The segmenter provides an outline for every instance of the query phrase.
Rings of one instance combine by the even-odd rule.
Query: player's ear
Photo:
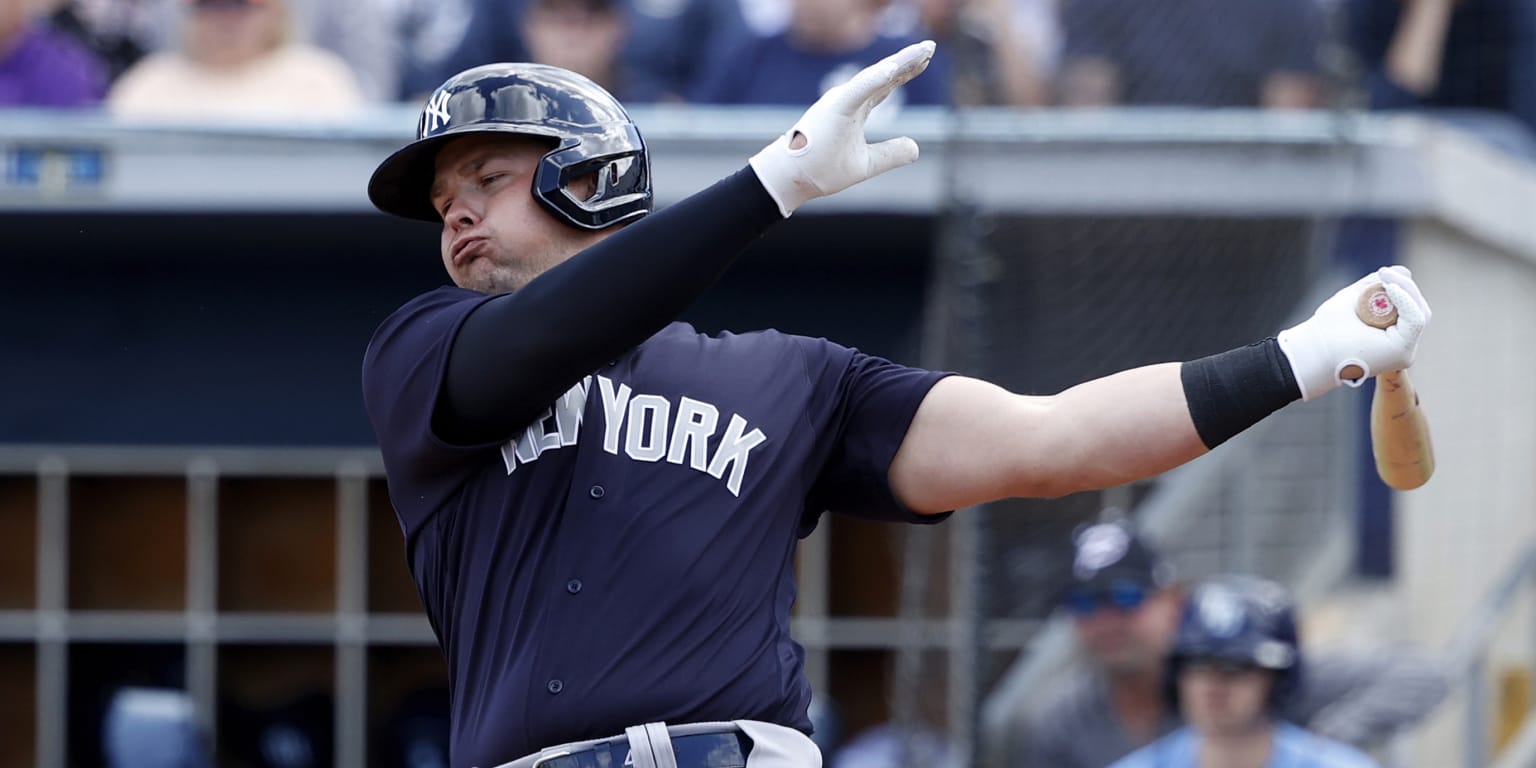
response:
[[[575,200],[585,203],[590,202],[597,198],[604,187],[616,184],[618,180],[618,168],[616,163],[607,163],[584,175],[574,178],[567,183],[564,188],[567,194]],[[607,185],[602,183],[608,181]]]
[[[588,202],[595,196],[598,188],[597,171],[573,179],[567,183],[565,189],[572,198],[582,202]]]

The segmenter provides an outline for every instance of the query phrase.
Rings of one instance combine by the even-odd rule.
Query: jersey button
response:
[[[570,579],[566,585],[566,590],[573,595],[577,594],[583,589],[583,583],[578,579]]]
[[[595,485],[590,488],[589,493],[590,497],[594,499],[602,499],[605,495],[605,489],[600,485]]]
[[[548,682],[546,687],[549,693],[554,694],[558,694],[562,692],[564,685],[562,681],[558,679],[553,679]]]

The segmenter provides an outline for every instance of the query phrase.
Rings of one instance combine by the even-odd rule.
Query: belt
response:
[[[554,746],[494,768],[745,768],[753,741],[732,723],[705,723],[668,726],[662,722],[630,728],[622,735]]]

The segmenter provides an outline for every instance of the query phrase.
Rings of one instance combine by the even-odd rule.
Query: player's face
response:
[[[1096,610],[1077,614],[1075,622],[1079,644],[1090,659],[1111,675],[1137,675],[1146,674],[1160,669],[1177,625],[1180,599],[1173,589],[1151,590],[1140,603],[1133,607],[1124,607],[1109,601],[1102,601]]]
[[[451,141],[438,153],[431,202],[444,221],[440,242],[441,261],[457,286],[486,293],[515,291],[540,274],[604,237],[608,233],[580,230],[556,219],[537,202],[532,193],[532,180],[541,157],[549,151],[548,143],[529,137],[496,134],[475,134]]]
[[[1273,673],[1253,667],[1192,660],[1183,667],[1178,680],[1181,709],[1186,722],[1205,734],[1231,736],[1238,736],[1268,725],[1267,702],[1273,681]]]

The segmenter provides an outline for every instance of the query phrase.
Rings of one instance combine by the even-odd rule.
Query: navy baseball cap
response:
[[[1127,610],[1139,606],[1149,592],[1163,587],[1172,582],[1172,569],[1128,526],[1116,521],[1091,525],[1078,529],[1073,536],[1073,557],[1070,578],[1061,596],[1061,602],[1078,613],[1091,612],[1096,602],[1107,600]]]

